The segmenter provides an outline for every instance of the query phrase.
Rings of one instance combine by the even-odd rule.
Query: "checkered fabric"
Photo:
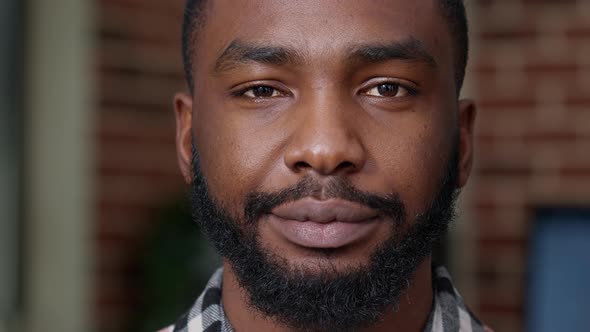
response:
[[[484,328],[477,318],[471,313],[464,303],[460,295],[454,286],[447,270],[441,266],[433,266],[433,279],[434,301],[432,310],[424,332],[487,332],[492,330]],[[222,272],[221,268],[213,274],[206,287],[191,309],[177,320],[176,324],[160,331],[161,332],[234,332],[224,312],[221,300]]]

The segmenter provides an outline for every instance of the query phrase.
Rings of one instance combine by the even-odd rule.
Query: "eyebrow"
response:
[[[229,45],[217,59],[214,66],[214,73],[218,74],[230,70],[243,63],[254,62],[279,66],[290,64],[299,64],[304,62],[304,56],[298,51],[292,48],[277,46],[269,46],[253,43],[249,43],[239,40],[234,40]],[[411,61],[424,63],[433,68],[437,68],[437,63],[433,56],[429,53],[421,41],[414,38],[409,38],[402,41],[397,41],[386,44],[373,44],[355,45],[348,48],[347,55],[347,62],[355,64],[377,63],[395,60]]]
[[[429,53],[424,45],[421,41],[414,38],[409,38],[405,40],[393,42],[388,44],[370,44],[358,46],[353,46],[349,51],[349,60],[354,63],[376,63],[394,60],[401,60],[426,63],[425,64],[434,69],[437,67],[437,63],[433,56]]]
[[[255,62],[279,66],[289,64],[295,64],[303,62],[303,56],[293,49],[277,46],[266,46],[248,43],[238,40],[234,40],[230,44],[218,58],[215,63],[214,72],[219,73],[229,70],[242,63]]]

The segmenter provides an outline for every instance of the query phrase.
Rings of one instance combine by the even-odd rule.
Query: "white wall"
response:
[[[93,0],[30,0],[27,4],[26,113],[25,198],[26,223],[24,325],[26,332],[50,331],[71,332],[90,331],[90,292],[92,263],[91,259],[92,192],[93,121],[94,105],[92,98],[93,82],[92,53],[94,33]]]
[[[20,174],[22,146],[22,128],[20,102],[22,76],[20,70],[20,52],[19,47],[22,27],[21,0],[0,1],[0,67],[0,332],[9,331],[9,326],[15,318],[17,310],[18,299],[19,215],[19,208],[21,189]]]

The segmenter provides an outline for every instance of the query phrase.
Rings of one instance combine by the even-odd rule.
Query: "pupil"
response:
[[[254,94],[258,97],[270,97],[273,95],[274,89],[270,87],[266,86],[259,86],[254,89]]]
[[[397,85],[393,84],[382,84],[377,87],[380,94],[386,96],[395,96],[397,93],[399,88]]]

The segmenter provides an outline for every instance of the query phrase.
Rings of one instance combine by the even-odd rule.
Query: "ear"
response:
[[[179,166],[186,183],[190,183],[192,180],[192,129],[192,118],[193,112],[192,108],[193,104],[192,97],[184,93],[177,93],[174,97],[173,107],[174,107],[176,122],[176,147]]]
[[[476,116],[476,106],[473,100],[464,99],[459,101],[459,132],[460,136],[459,141],[460,146],[459,149],[459,173],[457,185],[458,189],[464,187],[470,175],[473,163],[474,153],[474,128]]]

